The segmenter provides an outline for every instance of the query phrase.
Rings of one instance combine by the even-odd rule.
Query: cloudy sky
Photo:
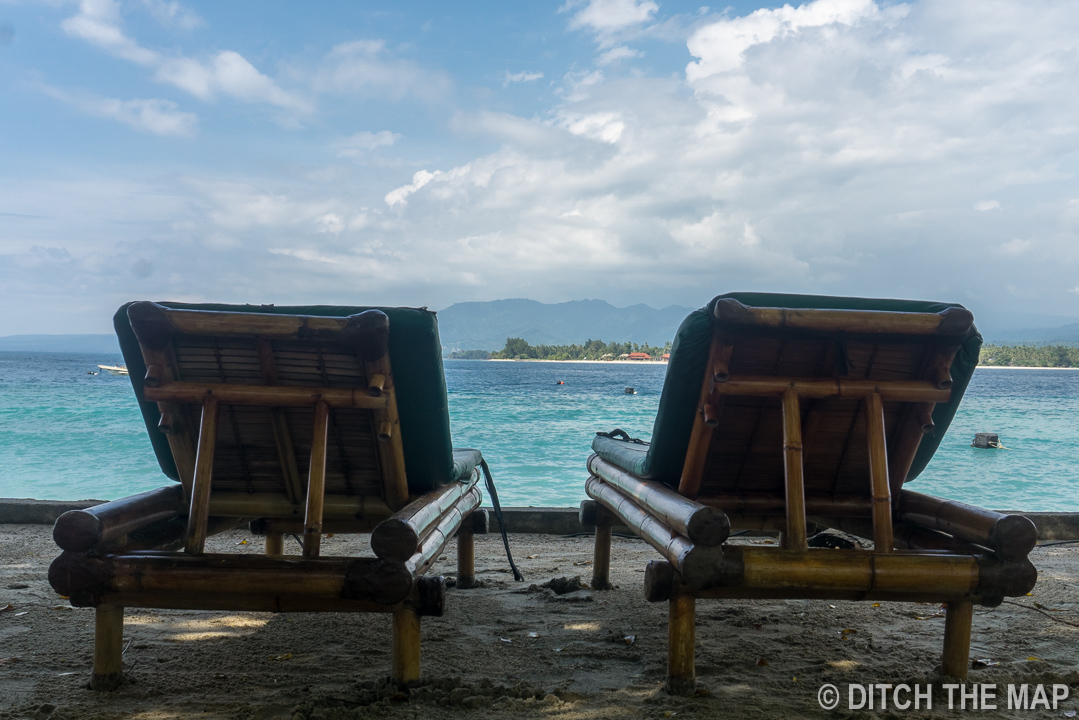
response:
[[[455,302],[524,296],[549,303],[594,297],[618,304],[699,305],[717,293],[737,289],[923,298],[964,302],[984,321],[1011,324],[1079,317],[1079,13],[1069,0],[816,0],[796,7],[745,2],[713,7],[662,0],[558,0],[549,3],[341,2],[181,2],[174,0],[0,0],[0,304],[0,334],[109,332],[112,310],[129,299],[447,306]]]

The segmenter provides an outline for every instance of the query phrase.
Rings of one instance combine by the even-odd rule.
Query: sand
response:
[[[975,608],[972,659],[986,659],[988,666],[970,671],[970,683],[997,684],[1000,710],[948,711],[943,681],[937,674],[944,620],[934,604],[803,601],[699,601],[696,662],[701,690],[694,698],[673,698],[662,690],[666,659],[666,604],[645,603],[641,592],[643,566],[656,554],[641,541],[615,538],[611,591],[580,590],[560,595],[540,586],[554,578],[590,578],[591,539],[516,534],[510,538],[526,582],[512,581],[497,535],[477,537],[477,566],[482,588],[450,591],[445,617],[423,619],[422,684],[404,693],[388,684],[390,625],[388,615],[286,614],[127,610],[125,632],[125,684],[111,694],[85,690],[92,659],[93,610],[71,608],[49,588],[45,571],[56,553],[48,526],[0,524],[0,719],[85,720],[194,718],[334,720],[357,718],[549,718],[558,720],[611,718],[936,717],[1068,717],[1079,708],[1079,546],[1038,547],[1031,555],[1041,574],[1033,595],[995,609]],[[849,683],[935,684],[934,711],[849,712],[846,708]],[[1007,683],[1071,686],[1056,710],[1006,710]],[[212,551],[258,552],[258,545],[238,544],[250,535],[238,531],[211,538]],[[362,554],[368,538],[325,538],[325,554]],[[818,705],[818,692],[824,683],[836,684],[844,696],[839,710],[827,712]],[[451,577],[454,567],[453,545],[434,570]]]

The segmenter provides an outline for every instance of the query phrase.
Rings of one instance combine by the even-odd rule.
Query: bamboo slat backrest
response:
[[[329,406],[325,457],[325,495],[380,498],[391,508],[401,507],[407,499],[395,396],[387,343],[389,325],[386,314],[373,310],[345,318],[171,309],[145,301],[129,306],[128,314],[148,369],[142,399],[157,402],[161,413],[160,429],[167,434],[180,477],[190,495],[202,413],[207,396],[214,396],[218,407],[212,467],[212,493],[283,493],[293,505],[303,506],[313,445],[317,403]]]
[[[972,326],[971,313],[958,308],[939,313],[757,309],[730,299],[715,303],[712,346],[680,491],[700,499],[722,497],[724,510],[783,514],[786,481],[783,392],[793,387],[799,395],[803,479],[806,498],[864,498],[863,512],[868,514],[871,492],[865,398],[875,390],[881,395],[892,498],[897,497],[923,433],[932,432],[932,404],[948,400],[951,383],[948,371],[956,351]]]

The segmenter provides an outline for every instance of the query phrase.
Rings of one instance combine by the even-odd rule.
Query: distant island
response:
[[[656,361],[665,360],[669,356],[671,345],[670,341],[661,347],[631,342],[620,343],[589,339],[584,344],[556,345],[532,345],[522,338],[509,337],[502,350],[491,352],[483,350],[466,350],[450,352],[449,359],[537,360],[562,361],[579,361],[583,360],[604,361],[625,360]]]
[[[982,345],[978,366],[997,367],[1034,367],[1057,368],[1079,368],[1079,347],[1063,345],[1018,345],[1014,346]]]
[[[476,349],[455,351],[449,354],[449,359],[486,360],[529,360],[574,361],[584,360],[603,361],[624,360],[657,361],[666,359],[670,354],[671,342],[659,347],[646,344],[608,342],[588,339],[584,344],[556,345],[532,345],[522,338],[512,337],[507,339],[503,349],[494,352]],[[1025,345],[1010,346],[984,345],[980,352],[979,366],[992,367],[1020,367],[1079,368],[1079,347],[1060,345],[1045,346]]]

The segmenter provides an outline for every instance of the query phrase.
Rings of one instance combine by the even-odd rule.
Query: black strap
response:
[[[492,475],[486,460],[481,459],[480,462],[485,478],[486,486],[492,502],[504,545],[508,561],[513,573],[515,581],[523,581],[523,577],[514,563],[510,549],[500,506],[495,486]]]
[[[609,432],[597,431],[596,435],[613,439],[637,444],[646,445],[651,444],[642,440],[643,439],[630,437],[625,431],[619,428],[617,428]]]

